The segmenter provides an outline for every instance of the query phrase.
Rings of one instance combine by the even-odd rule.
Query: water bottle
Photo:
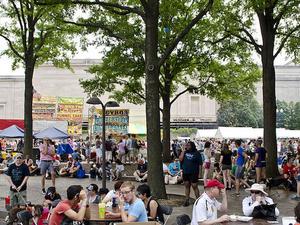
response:
[[[112,198],[112,207],[117,207],[117,199],[114,195]]]

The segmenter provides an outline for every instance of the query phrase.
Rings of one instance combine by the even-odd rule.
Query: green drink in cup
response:
[[[104,219],[105,218],[106,204],[104,203],[100,203],[98,204],[99,212],[99,217],[100,219]]]

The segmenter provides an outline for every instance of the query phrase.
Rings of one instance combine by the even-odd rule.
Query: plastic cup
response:
[[[98,205],[99,213],[99,217],[100,219],[104,219],[105,217],[106,208],[106,204],[104,203],[99,203]]]

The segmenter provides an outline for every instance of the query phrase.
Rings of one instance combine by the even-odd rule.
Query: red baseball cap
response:
[[[213,180],[208,180],[206,185],[205,188],[218,187],[220,189],[224,189],[224,184],[223,184],[217,180],[215,179],[211,179]]]

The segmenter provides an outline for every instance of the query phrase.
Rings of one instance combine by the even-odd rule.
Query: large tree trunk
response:
[[[166,191],[164,183],[162,167],[162,149],[160,137],[160,122],[159,99],[159,77],[158,58],[157,54],[158,50],[158,28],[159,6],[159,0],[149,0],[147,3],[147,7],[145,7],[146,15],[145,21],[146,25],[145,57],[146,59],[146,111],[147,133],[147,153],[149,165],[148,180],[152,193],[155,197],[160,198],[166,198]]]
[[[163,111],[162,109],[163,117],[163,122],[162,120],[163,126],[163,161],[165,162],[169,162],[171,161],[170,146],[170,112],[171,108],[170,99],[170,93],[169,95],[165,95],[162,97],[163,101]]]
[[[170,120],[171,116],[170,114],[171,106],[170,99],[171,93],[172,75],[170,71],[171,69],[170,63],[167,60],[166,62],[163,66],[164,76],[164,85],[161,91],[161,95],[163,102],[163,108],[162,112],[163,116],[163,122],[162,120],[163,126],[163,161],[166,162],[170,162],[171,160],[170,147]]]
[[[268,177],[275,177],[279,175],[277,163],[277,153],[276,130],[276,106],[275,83],[275,76],[274,59],[273,55],[275,39],[275,33],[273,29],[273,24],[272,13],[267,11],[265,15],[261,15],[259,16],[261,31],[263,42],[262,54],[261,55],[263,71],[263,104],[264,126],[264,145],[266,149],[268,154],[267,163],[267,169],[266,167]]]
[[[32,157],[33,137],[32,132],[33,134],[32,123],[32,103],[33,87],[32,82],[34,67],[31,62],[27,63],[26,62],[25,75],[25,91],[24,112],[24,122],[25,126],[24,147],[24,155],[29,155],[30,159]]]
[[[25,132],[24,143],[24,153],[25,155],[29,155],[30,158],[32,158],[33,137],[32,120],[32,106],[33,88],[32,81],[36,59],[34,55],[34,39],[35,25],[33,21],[33,12],[31,16],[30,14],[27,19],[28,23],[28,29],[27,50],[25,53],[25,90],[24,113]]]

